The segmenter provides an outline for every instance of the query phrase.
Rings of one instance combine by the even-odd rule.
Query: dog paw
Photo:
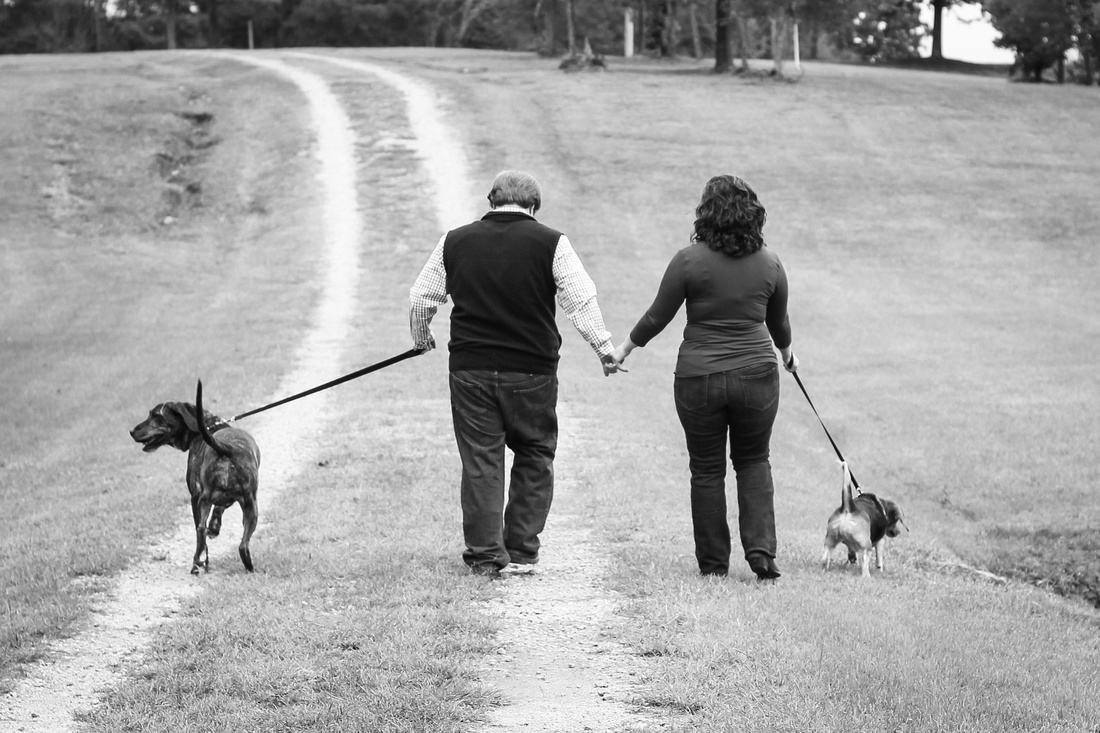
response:
[[[254,572],[254,569],[251,557],[250,552],[247,548],[240,548],[239,553],[242,563],[248,572]]]

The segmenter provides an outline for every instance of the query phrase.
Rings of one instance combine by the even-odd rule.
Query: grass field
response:
[[[0,174],[5,192],[3,240],[3,401],[7,414],[0,431],[5,511],[2,550],[7,611],[3,657],[5,666],[33,653],[42,634],[64,628],[80,611],[79,597],[132,558],[144,539],[161,531],[188,498],[177,482],[157,482],[162,469],[179,465],[166,455],[147,460],[126,443],[126,432],[156,403],[191,392],[196,370],[215,376],[231,403],[252,403],[275,388],[281,363],[295,344],[298,311],[310,300],[293,268],[302,229],[311,227],[311,193],[289,196],[287,179],[303,175],[297,154],[310,143],[294,108],[271,105],[284,91],[263,76],[224,78],[213,68],[185,70],[147,56],[142,60],[104,59],[91,68],[81,58],[22,63],[4,60],[3,133],[8,164]],[[240,360],[235,326],[255,324],[263,307],[284,302],[264,314],[264,334],[248,344],[249,361]],[[189,115],[217,108],[219,133],[199,131]],[[216,140],[222,128],[236,131],[230,146]],[[269,117],[244,113],[249,104],[266,111]],[[276,211],[265,210],[272,198],[280,200]]]
[[[618,341],[647,307],[669,256],[687,240],[700,187],[715,172],[736,172],[754,184],[770,214],[765,235],[790,272],[792,320],[803,380],[862,484],[904,506],[912,532],[888,547],[888,573],[864,583],[848,568],[823,574],[818,563],[825,518],[838,501],[839,470],[822,430],[792,381],[786,381],[773,450],[783,580],[771,587],[750,583],[747,568],[720,584],[695,577],[687,499],[687,459],[671,400],[671,376],[682,318],[628,363],[631,373],[604,380],[589,350],[565,323],[560,395],[585,452],[569,458],[585,491],[558,495],[555,510],[584,522],[617,562],[607,584],[626,595],[627,643],[649,662],[638,702],[679,716],[676,730],[1086,731],[1100,726],[1098,601],[1100,520],[1095,453],[1100,262],[1100,101],[1090,89],[1010,84],[999,78],[811,64],[797,85],[714,77],[692,63],[614,65],[610,74],[562,75],[548,59],[485,52],[381,50],[344,54],[384,62],[443,89],[479,181],[508,166],[534,171],[546,189],[542,221],[567,231],[599,286],[605,315]],[[210,409],[224,414],[258,404],[273,390],[305,326],[317,212],[304,113],[288,85],[253,69],[196,55],[0,58],[0,114],[2,251],[0,400],[9,416],[0,426],[0,584],[4,597],[0,666],[10,681],[49,639],[71,632],[115,570],[142,557],[143,542],[165,530],[186,502],[182,455],[143,455],[124,433],[156,402],[189,397],[195,375],[216,386]],[[203,593],[89,721],[91,730],[468,730],[496,699],[475,671],[494,639],[476,604],[494,590],[461,575],[456,458],[451,439],[442,352],[342,388],[339,435],[326,436],[325,456],[283,497],[254,551],[262,572],[210,574]],[[371,144],[407,131],[395,94],[342,75],[332,81],[361,135],[367,283],[361,302],[362,339],[334,374],[408,348],[404,297],[438,233],[418,196],[424,183],[408,150]],[[996,584],[967,565],[1014,579]],[[1069,601],[1020,580],[1072,594]]]

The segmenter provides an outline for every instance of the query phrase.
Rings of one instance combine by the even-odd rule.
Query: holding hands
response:
[[[625,359],[636,346],[628,337],[625,342],[614,349],[612,353],[601,358],[603,365],[605,376],[618,372],[626,372],[630,371],[622,366]]]
[[[621,359],[616,358],[615,352],[601,357],[601,363],[603,368],[603,372],[605,377],[618,372],[627,372],[628,370],[622,367]]]

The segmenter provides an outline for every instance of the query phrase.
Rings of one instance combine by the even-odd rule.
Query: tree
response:
[[[455,45],[461,45],[470,29],[472,23],[480,16],[500,4],[502,0],[462,0],[459,12],[459,17],[458,28],[455,39]]]
[[[1064,60],[1065,54],[1074,44],[1074,24],[1066,3],[1060,0],[989,0],[984,7],[991,14],[993,26],[1003,34],[994,45],[1015,50],[1017,66],[1026,78],[1041,82],[1043,72]]]
[[[724,73],[733,70],[733,59],[732,44],[735,37],[738,44],[738,52],[742,62],[742,70],[748,70],[747,59],[749,55],[751,14],[757,7],[749,4],[748,0],[716,0],[715,59],[715,72]]]
[[[932,40],[931,59],[943,60],[942,41],[942,21],[944,13],[947,9],[956,4],[959,0],[929,0],[933,13]]]
[[[176,0],[164,0],[164,5],[166,36],[166,46],[168,50],[175,50],[178,46],[176,29],[177,31],[177,9]]]
[[[99,52],[105,50],[105,31],[104,27],[105,13],[103,0],[93,0],[94,26],[94,51]]]
[[[566,4],[567,37],[568,53],[570,57],[576,55],[576,37],[575,14],[574,0],[565,0]]]
[[[231,6],[237,0],[191,0],[200,13],[205,15],[208,25],[207,44],[209,47],[216,48],[221,46],[221,11],[222,9],[221,2]]]
[[[661,57],[672,57],[676,55],[676,48],[678,37],[679,25],[677,21],[677,5],[676,0],[660,0],[658,4],[657,20],[655,28],[655,32],[658,50]]]
[[[697,14],[697,6],[698,0],[688,0],[688,6],[689,20],[692,37],[692,41],[693,57],[697,60],[701,59],[703,55],[699,21]]]
[[[473,25],[479,18],[503,4],[504,0],[424,0],[427,7],[427,37],[430,45],[462,46]],[[396,2],[376,2],[372,5],[387,5],[387,12],[393,13],[397,11]],[[339,0],[342,4],[355,5],[354,0]],[[414,6],[420,4],[415,1],[407,4]]]
[[[533,13],[534,21],[542,25],[542,41],[540,45],[540,53],[544,55],[554,55],[556,51],[557,29],[555,20],[557,0],[537,0]]]
[[[796,14],[795,4],[794,0],[766,0],[761,8],[765,15],[770,29],[769,47],[773,63],[773,74],[778,77],[783,77],[783,65]]]
[[[1080,81],[1085,84],[1090,86],[1095,82],[1097,57],[1100,53],[1100,0],[1065,0],[1068,12],[1074,25],[1074,34],[1078,51],[1080,55],[1083,72]]]
[[[732,53],[730,33],[730,26],[733,18],[732,13],[731,0],[716,0],[715,21],[715,63],[714,72],[719,73],[728,73],[732,68]]]
[[[846,37],[859,10],[857,0],[802,0],[798,7],[798,15],[807,35],[808,44],[808,58],[817,59],[819,40],[823,37],[835,39]]]
[[[919,0],[863,0],[861,8],[854,19],[846,38],[842,39],[843,44],[857,51],[865,61],[894,60],[917,58],[919,54],[919,46],[924,30],[919,18]]]

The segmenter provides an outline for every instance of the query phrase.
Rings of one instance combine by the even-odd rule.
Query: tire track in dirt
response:
[[[606,551],[583,525],[583,520],[560,506],[565,503],[560,497],[546,525],[537,573],[530,576],[517,575],[505,578],[501,595],[489,603],[489,611],[500,622],[498,656],[487,661],[487,677],[502,690],[510,705],[495,710],[484,732],[561,733],[627,731],[637,728],[652,730],[660,725],[654,716],[638,713],[634,688],[641,671],[640,659],[617,640],[626,619],[616,613],[620,597],[602,585],[609,568]],[[555,462],[556,494],[561,497],[586,491],[572,465],[582,463],[583,444],[574,437],[588,431],[587,419],[575,416],[567,403],[559,405],[560,430],[558,456]]]
[[[148,548],[148,559],[124,571],[89,619],[85,631],[50,646],[43,661],[25,668],[25,679],[0,701],[0,730],[59,733],[76,730],[73,714],[96,704],[99,691],[117,682],[127,663],[142,654],[158,626],[178,613],[182,603],[202,591],[202,581],[188,576],[194,539],[189,510],[179,517],[179,530]],[[348,334],[360,274],[358,258],[362,229],[356,198],[355,141],[346,115],[322,79],[272,59],[249,55],[217,54],[223,58],[250,63],[290,79],[307,98],[316,137],[315,146],[320,168],[319,183],[324,192],[324,247],[315,253],[323,261],[318,274],[323,284],[309,332],[297,352],[293,369],[285,376],[275,397],[296,393],[330,377],[333,364],[339,364],[342,346]],[[323,394],[281,407],[277,418],[262,416],[250,428],[262,450],[260,536],[264,527],[265,506],[270,506],[312,454],[325,419],[327,398]],[[235,545],[216,543],[210,553],[211,566],[222,567],[235,563]]]

